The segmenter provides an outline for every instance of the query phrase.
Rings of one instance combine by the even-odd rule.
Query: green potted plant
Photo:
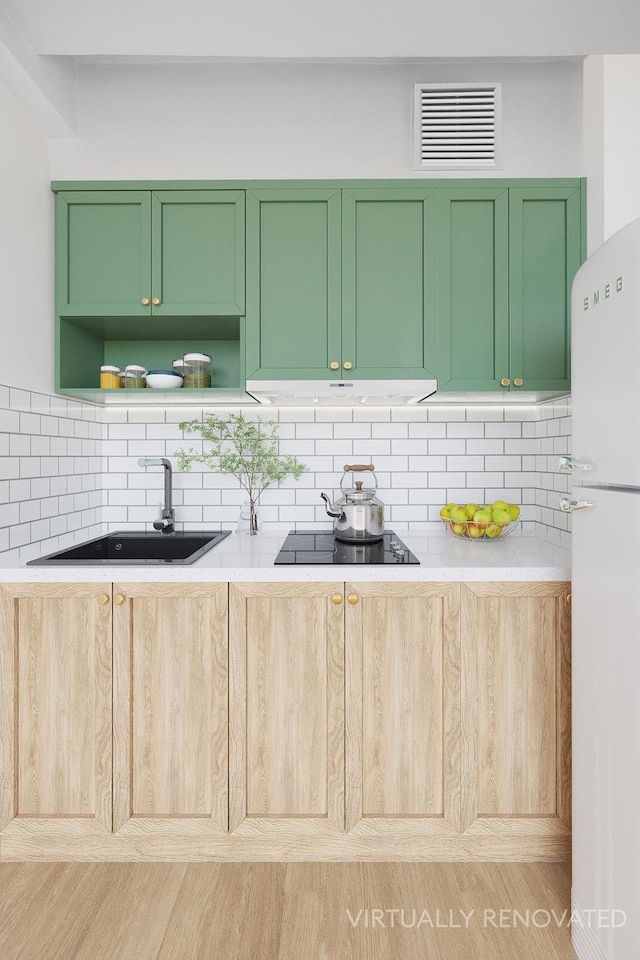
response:
[[[263,491],[291,476],[298,480],[307,466],[290,455],[279,455],[278,450],[278,424],[273,421],[263,421],[259,416],[254,420],[245,418],[241,412],[224,417],[210,415],[200,420],[194,420],[180,423],[180,429],[188,433],[197,433],[211,446],[200,454],[192,448],[176,450],[175,457],[179,469],[188,472],[194,463],[202,464],[221,473],[235,476],[246,491],[249,499],[249,533],[254,536],[258,531],[257,505]]]

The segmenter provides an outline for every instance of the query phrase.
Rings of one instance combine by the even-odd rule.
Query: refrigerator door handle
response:
[[[591,471],[594,469],[594,465],[587,461],[582,461],[577,459],[570,455],[566,454],[559,457],[559,468],[560,472],[569,473],[573,471]]]
[[[591,501],[580,501],[567,498],[561,497],[559,501],[559,507],[563,512],[572,513],[584,509],[592,508],[595,504]]]

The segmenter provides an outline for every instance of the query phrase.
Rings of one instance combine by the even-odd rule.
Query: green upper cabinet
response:
[[[195,191],[72,191],[59,193],[57,200],[57,303],[59,315],[68,317],[163,316],[239,316],[244,314],[244,191],[209,190]]]
[[[341,351],[340,260],[340,189],[279,189],[254,190],[247,193],[247,283],[246,350],[247,378],[316,379],[338,374]]]
[[[420,186],[412,188],[390,188],[378,187],[342,190],[342,334],[340,358],[342,373],[354,378],[419,378],[435,376],[435,358],[433,351],[436,335],[437,237],[436,233],[437,195],[433,188]]]
[[[573,278],[582,261],[582,235],[581,190],[576,188],[538,186],[510,189],[510,355],[509,376],[516,389],[520,386],[525,390],[565,390],[570,384],[570,297]]]
[[[450,391],[501,390],[500,380],[509,374],[509,297],[508,284],[509,222],[508,189],[499,187],[484,187],[441,189],[438,193],[438,332],[437,355],[438,389]]]
[[[150,247],[151,225],[151,194],[147,191],[76,191],[57,194],[56,234],[57,304],[59,314],[70,316],[149,316],[150,308],[142,303],[144,296],[150,304],[151,292],[151,264]]]
[[[438,256],[438,391],[566,391],[570,388],[570,294],[573,278],[584,257],[583,227],[584,215],[582,183],[576,181],[525,181],[522,186],[509,183],[469,188],[448,187],[439,189]]]
[[[152,312],[159,316],[238,316],[244,314],[245,272],[244,191],[161,191],[152,193]]]

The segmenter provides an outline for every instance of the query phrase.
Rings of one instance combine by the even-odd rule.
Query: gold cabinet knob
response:
[[[337,605],[341,604],[343,599],[341,594],[334,594],[331,599],[333,603]]]
[[[352,362],[350,361],[345,361],[343,364],[343,368],[346,370],[351,370],[353,366]]]
[[[565,598],[567,604],[571,604],[572,600],[572,595],[569,591],[567,594]]]
[[[150,303],[150,299],[147,297],[142,297],[141,300],[141,304],[144,306],[148,306]]]
[[[338,370],[340,365],[338,361],[332,361],[329,365],[331,370]]]
[[[161,303],[161,302],[160,298],[156,297],[155,296],[152,300],[152,304],[155,306],[159,306]]]
[[[108,603],[110,599],[109,595],[105,593],[98,595],[98,601],[100,605],[104,605]]]
[[[501,381],[501,386],[506,387],[510,386],[511,381],[509,380],[511,379],[504,377]]]
[[[348,595],[347,599],[349,604],[354,605],[358,603],[359,599],[357,595],[352,593]]]
[[[118,605],[122,605],[125,603],[125,599],[124,595],[120,594],[116,594],[115,599],[115,603]]]
[[[513,381],[514,386],[519,387],[523,386],[523,382],[524,382],[522,378],[515,378]]]

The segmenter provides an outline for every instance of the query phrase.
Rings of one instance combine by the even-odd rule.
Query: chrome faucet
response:
[[[138,459],[138,465],[145,468],[152,466],[162,466],[164,469],[164,506],[160,505],[160,515],[153,523],[154,529],[160,531],[164,534],[169,535],[174,533],[175,513],[172,503],[172,466],[170,460],[164,457],[147,457]]]

